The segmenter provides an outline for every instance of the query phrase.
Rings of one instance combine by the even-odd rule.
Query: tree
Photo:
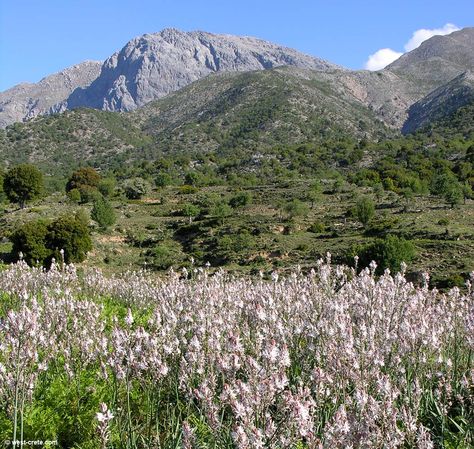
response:
[[[357,201],[355,206],[354,213],[355,216],[365,227],[373,217],[375,213],[375,206],[373,200],[368,197],[362,197]]]
[[[91,167],[83,167],[73,172],[66,185],[66,191],[68,192],[73,189],[76,188],[80,190],[85,186],[91,187],[97,189],[101,181],[101,178],[97,171]]]
[[[48,223],[44,221],[33,221],[24,224],[18,228],[11,234],[10,239],[13,245],[12,253],[15,260],[19,260],[21,255],[28,265],[33,266],[39,266],[44,265],[46,260],[50,257],[51,253],[50,249],[46,247],[46,243],[48,230]]]
[[[98,223],[102,230],[106,230],[110,226],[114,224],[116,220],[116,216],[113,207],[104,197],[100,197],[95,200],[91,213],[91,218]]]
[[[138,177],[127,180],[124,184],[124,190],[125,194],[128,199],[140,199],[149,192],[150,186],[148,182],[142,178]]]
[[[40,196],[44,187],[42,174],[35,166],[28,164],[20,164],[7,172],[3,182],[3,188],[6,195],[11,202],[19,203],[20,207],[24,208],[26,203]]]
[[[64,250],[64,262],[69,263],[82,262],[86,257],[87,253],[92,249],[92,242],[87,217],[83,214],[79,213],[75,215],[66,215],[57,219],[48,226],[48,232],[46,240],[47,246],[51,251],[56,260],[60,260],[60,251]]]
[[[182,211],[183,215],[184,215],[189,218],[189,223],[192,223],[193,218],[199,215],[200,211],[199,207],[191,203],[186,203],[183,207]]]
[[[449,171],[445,171],[445,172],[438,174],[434,179],[432,187],[432,192],[437,195],[443,197],[447,203],[453,207],[457,204],[461,203],[463,198],[463,190],[455,175]]]

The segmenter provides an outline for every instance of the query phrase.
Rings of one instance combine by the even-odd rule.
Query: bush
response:
[[[124,193],[128,199],[140,199],[150,191],[150,186],[148,182],[142,178],[137,177],[127,180],[124,184]]]
[[[3,180],[3,189],[5,194],[10,201],[19,204],[21,208],[25,207],[26,202],[30,201],[40,196],[44,188],[42,173],[34,166],[29,164],[21,164],[8,171]]]
[[[101,177],[96,170],[90,167],[83,167],[73,172],[66,185],[66,192],[75,189],[80,189],[85,186],[97,189],[101,181]]]
[[[56,260],[60,260],[60,250],[64,250],[64,262],[71,263],[82,262],[86,257],[87,253],[92,249],[92,244],[87,217],[83,214],[78,214],[71,216],[69,215],[60,217],[48,226],[48,233],[46,239],[47,246],[51,251]]]
[[[173,183],[173,179],[170,174],[169,174],[165,172],[159,172],[156,177],[155,179],[155,183],[156,187],[161,188],[165,187],[172,184]]]
[[[375,205],[372,199],[365,197],[361,197],[356,203],[355,207],[353,211],[353,215],[357,218],[359,222],[366,226],[373,217],[375,213]]]
[[[94,187],[88,186],[89,185],[84,185],[77,189],[75,189],[80,191],[80,201],[83,205],[84,204],[90,203],[95,201],[102,196],[98,190]]]
[[[307,205],[301,201],[297,199],[295,199],[285,204],[284,209],[289,218],[293,219],[293,218],[305,216],[309,213],[309,209]]]
[[[226,218],[232,215],[233,210],[226,202],[222,200],[212,206],[210,210],[210,215],[215,217],[221,225],[222,223],[223,225],[225,218]]]
[[[168,241],[170,242],[160,244],[154,248],[151,252],[152,260],[152,264],[155,269],[165,270],[175,265],[181,264],[184,258],[181,248],[177,243],[173,241]]]
[[[367,236],[380,237],[384,236],[390,232],[398,223],[398,219],[391,217],[384,216],[376,220],[372,220],[365,230],[364,234]]]
[[[197,192],[198,192],[198,188],[194,186],[185,184],[187,185],[184,185],[179,188],[179,193],[182,194],[193,194]]]
[[[67,193],[67,197],[70,198],[68,199],[74,203],[80,203],[81,201],[81,193],[79,189],[75,188],[74,188]]]
[[[229,234],[220,237],[216,240],[217,254],[220,257],[226,260],[227,262],[236,261],[247,258],[249,252],[255,248],[255,238],[247,231],[242,231],[237,233]]]
[[[116,187],[116,183],[115,179],[111,178],[107,178],[100,181],[98,188],[99,192],[105,197],[111,197],[114,195]]]
[[[50,257],[51,252],[46,246],[47,235],[48,231],[47,227],[49,223],[42,221],[32,221],[24,224],[15,230],[10,237],[13,245],[12,252],[14,260],[20,260],[20,253],[29,266],[39,266],[44,265],[46,260]]]
[[[314,233],[318,234],[324,232],[326,228],[324,224],[324,223],[318,221],[314,223],[308,228],[308,231]]]
[[[409,263],[415,256],[415,247],[411,242],[393,235],[389,235],[383,239],[376,239],[373,243],[363,247],[359,254],[359,263],[360,267],[367,267],[371,261],[375,261],[377,264],[377,274],[382,274],[387,267],[393,273],[400,271],[401,265],[402,262]]]
[[[87,219],[83,214],[71,215],[63,216],[50,223],[40,220],[30,222],[23,225],[13,232],[10,238],[13,244],[12,255],[17,261],[21,252],[25,261],[31,266],[40,265],[46,266],[49,265],[53,257],[57,260],[61,260],[60,250],[64,250],[64,259],[66,263],[77,262],[82,262],[85,258],[87,254],[92,248],[92,244]]]
[[[183,215],[189,218],[189,223],[192,223],[193,218],[194,218],[199,215],[200,211],[199,207],[191,203],[186,203],[183,207],[182,211]]]
[[[242,208],[248,205],[252,202],[252,195],[248,192],[240,192],[236,194],[229,200],[229,204],[233,209]]]
[[[113,208],[109,202],[105,198],[101,197],[94,201],[94,204],[91,213],[91,218],[98,223],[99,226],[104,230],[113,225],[116,221],[116,216]]]

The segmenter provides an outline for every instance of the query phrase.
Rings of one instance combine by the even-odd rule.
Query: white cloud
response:
[[[432,29],[420,29],[414,32],[411,38],[404,46],[405,52],[411,51],[419,47],[426,40],[436,35],[446,35],[451,33],[460,29],[460,28],[453,24],[449,23],[440,28]],[[404,52],[399,52],[389,48],[385,48],[379,50],[370,56],[366,62],[364,68],[372,71],[381,70],[404,54]]]
[[[449,23],[441,28],[433,29],[421,29],[414,32],[411,38],[405,45],[405,51],[411,51],[415,49],[420,46],[422,42],[436,35],[446,35],[458,30],[460,28],[453,24]]]
[[[403,53],[395,51],[389,48],[385,48],[379,50],[375,53],[369,56],[368,60],[365,64],[365,69],[372,71],[380,70],[382,69],[400,57]]]

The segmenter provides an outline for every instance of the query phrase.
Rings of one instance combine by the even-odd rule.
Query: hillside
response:
[[[378,139],[393,133],[377,119],[372,111],[352,95],[343,93],[341,85],[332,84],[315,71],[285,67],[266,71],[212,75],[132,113],[118,113],[82,109],[41,118],[22,124],[16,124],[0,132],[0,154],[4,164],[25,161],[34,162],[50,172],[59,172],[85,162],[105,168],[125,160],[155,159],[163,154],[201,154],[211,151],[234,156],[236,151],[244,150],[245,157],[250,157],[256,152],[289,145],[315,143],[346,137],[352,139]]]
[[[407,133],[413,132],[445,117],[448,117],[461,108],[474,101],[474,76],[473,72],[465,72],[446,84],[436,89],[428,95],[411,106],[408,111],[408,117],[403,127],[402,132]]]

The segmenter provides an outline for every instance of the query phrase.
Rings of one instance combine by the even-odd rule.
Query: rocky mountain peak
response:
[[[146,34],[131,40],[119,51],[105,61],[100,75],[89,87],[77,90],[67,99],[67,108],[89,107],[114,111],[127,111],[135,109],[155,99],[160,98],[212,73],[219,72],[235,72],[261,70],[287,65],[324,71],[333,70],[339,67],[320,59],[256,38],[214,34],[200,31],[184,32],[170,27],[158,33]]]

